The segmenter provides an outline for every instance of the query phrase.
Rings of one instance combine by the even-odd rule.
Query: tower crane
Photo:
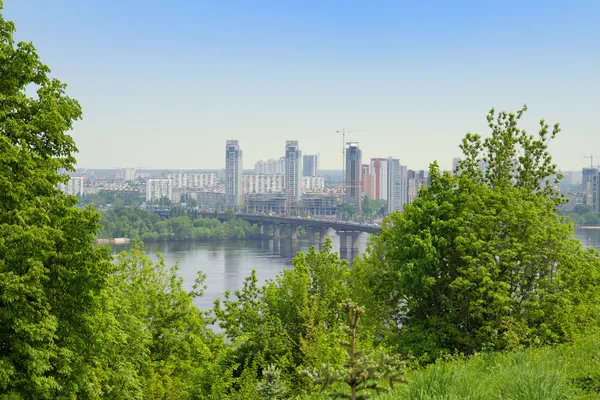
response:
[[[585,156],[582,158],[589,158],[590,160],[590,168],[593,168],[593,161],[594,157],[593,154],[588,155],[590,156]]]

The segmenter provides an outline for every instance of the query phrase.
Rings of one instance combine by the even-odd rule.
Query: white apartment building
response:
[[[284,188],[285,178],[285,174],[259,174],[257,175],[244,175],[242,180],[243,192],[246,194],[256,194],[279,193],[283,192]]]
[[[388,213],[396,211],[402,211],[404,207],[408,202],[408,190],[407,171],[407,167],[401,165],[399,159],[389,157],[387,161],[387,203]]]
[[[272,174],[285,174],[285,159],[286,158],[282,157],[278,160],[270,159],[266,161],[260,159],[255,165],[255,174],[259,175]]]
[[[172,182],[173,188],[205,188],[212,187],[216,186],[217,182],[216,174],[212,173],[197,173],[169,172],[166,178]]]
[[[308,193],[320,193],[324,191],[325,187],[324,177],[312,176],[302,176],[302,188],[303,192]]]
[[[174,201],[173,196],[173,186],[171,180],[167,179],[146,179],[146,201],[149,202],[153,201],[157,201],[163,198],[167,198],[172,201]]]
[[[122,168],[117,171],[117,178],[124,181],[128,182],[131,181],[135,181],[137,172],[135,168]]]
[[[59,190],[68,195],[79,196],[84,194],[84,185],[85,177],[79,177],[71,176],[67,184],[58,183]]]

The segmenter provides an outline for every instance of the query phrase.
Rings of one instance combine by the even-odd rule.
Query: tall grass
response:
[[[600,399],[600,336],[591,336],[573,344],[515,351],[508,353],[493,353],[476,355],[466,359],[456,359],[449,361],[440,361],[423,369],[409,372],[410,385],[398,386],[394,391],[375,398],[382,400],[398,399],[465,400],[501,399],[506,400],[547,400],[570,399]]]

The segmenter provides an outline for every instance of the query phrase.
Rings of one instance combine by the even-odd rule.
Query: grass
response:
[[[378,396],[372,396],[376,400],[396,400],[401,399],[426,400],[547,400],[570,399],[600,399],[600,335],[583,338],[575,343],[531,349],[518,350],[506,353],[485,353],[466,358],[456,358],[446,361],[439,361],[422,369],[411,371],[407,373],[410,384],[396,386],[395,390]],[[329,397],[316,394],[303,399],[326,399]]]

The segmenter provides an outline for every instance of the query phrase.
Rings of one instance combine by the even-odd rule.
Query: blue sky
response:
[[[4,16],[16,23],[18,40],[32,41],[56,77],[69,84],[69,94],[81,102],[85,116],[72,133],[79,146],[78,166],[90,168],[137,166],[148,168],[223,168],[225,139],[239,139],[244,152],[244,168],[251,168],[258,159],[277,158],[284,154],[285,140],[298,139],[305,154],[321,153],[321,168],[341,168],[341,137],[334,132],[342,127],[357,129],[349,138],[360,142],[364,158],[394,156],[413,169],[426,168],[432,160],[438,160],[443,168],[450,168],[452,157],[460,155],[459,142],[467,131],[487,134],[485,116],[489,109],[515,110],[525,103],[530,107],[524,126],[534,131],[540,118],[562,123],[563,133],[551,146],[555,160],[565,170],[582,168],[584,153],[596,152],[600,164],[600,129],[596,119],[600,105],[600,2],[596,1],[343,1],[280,1],[4,0]]]

